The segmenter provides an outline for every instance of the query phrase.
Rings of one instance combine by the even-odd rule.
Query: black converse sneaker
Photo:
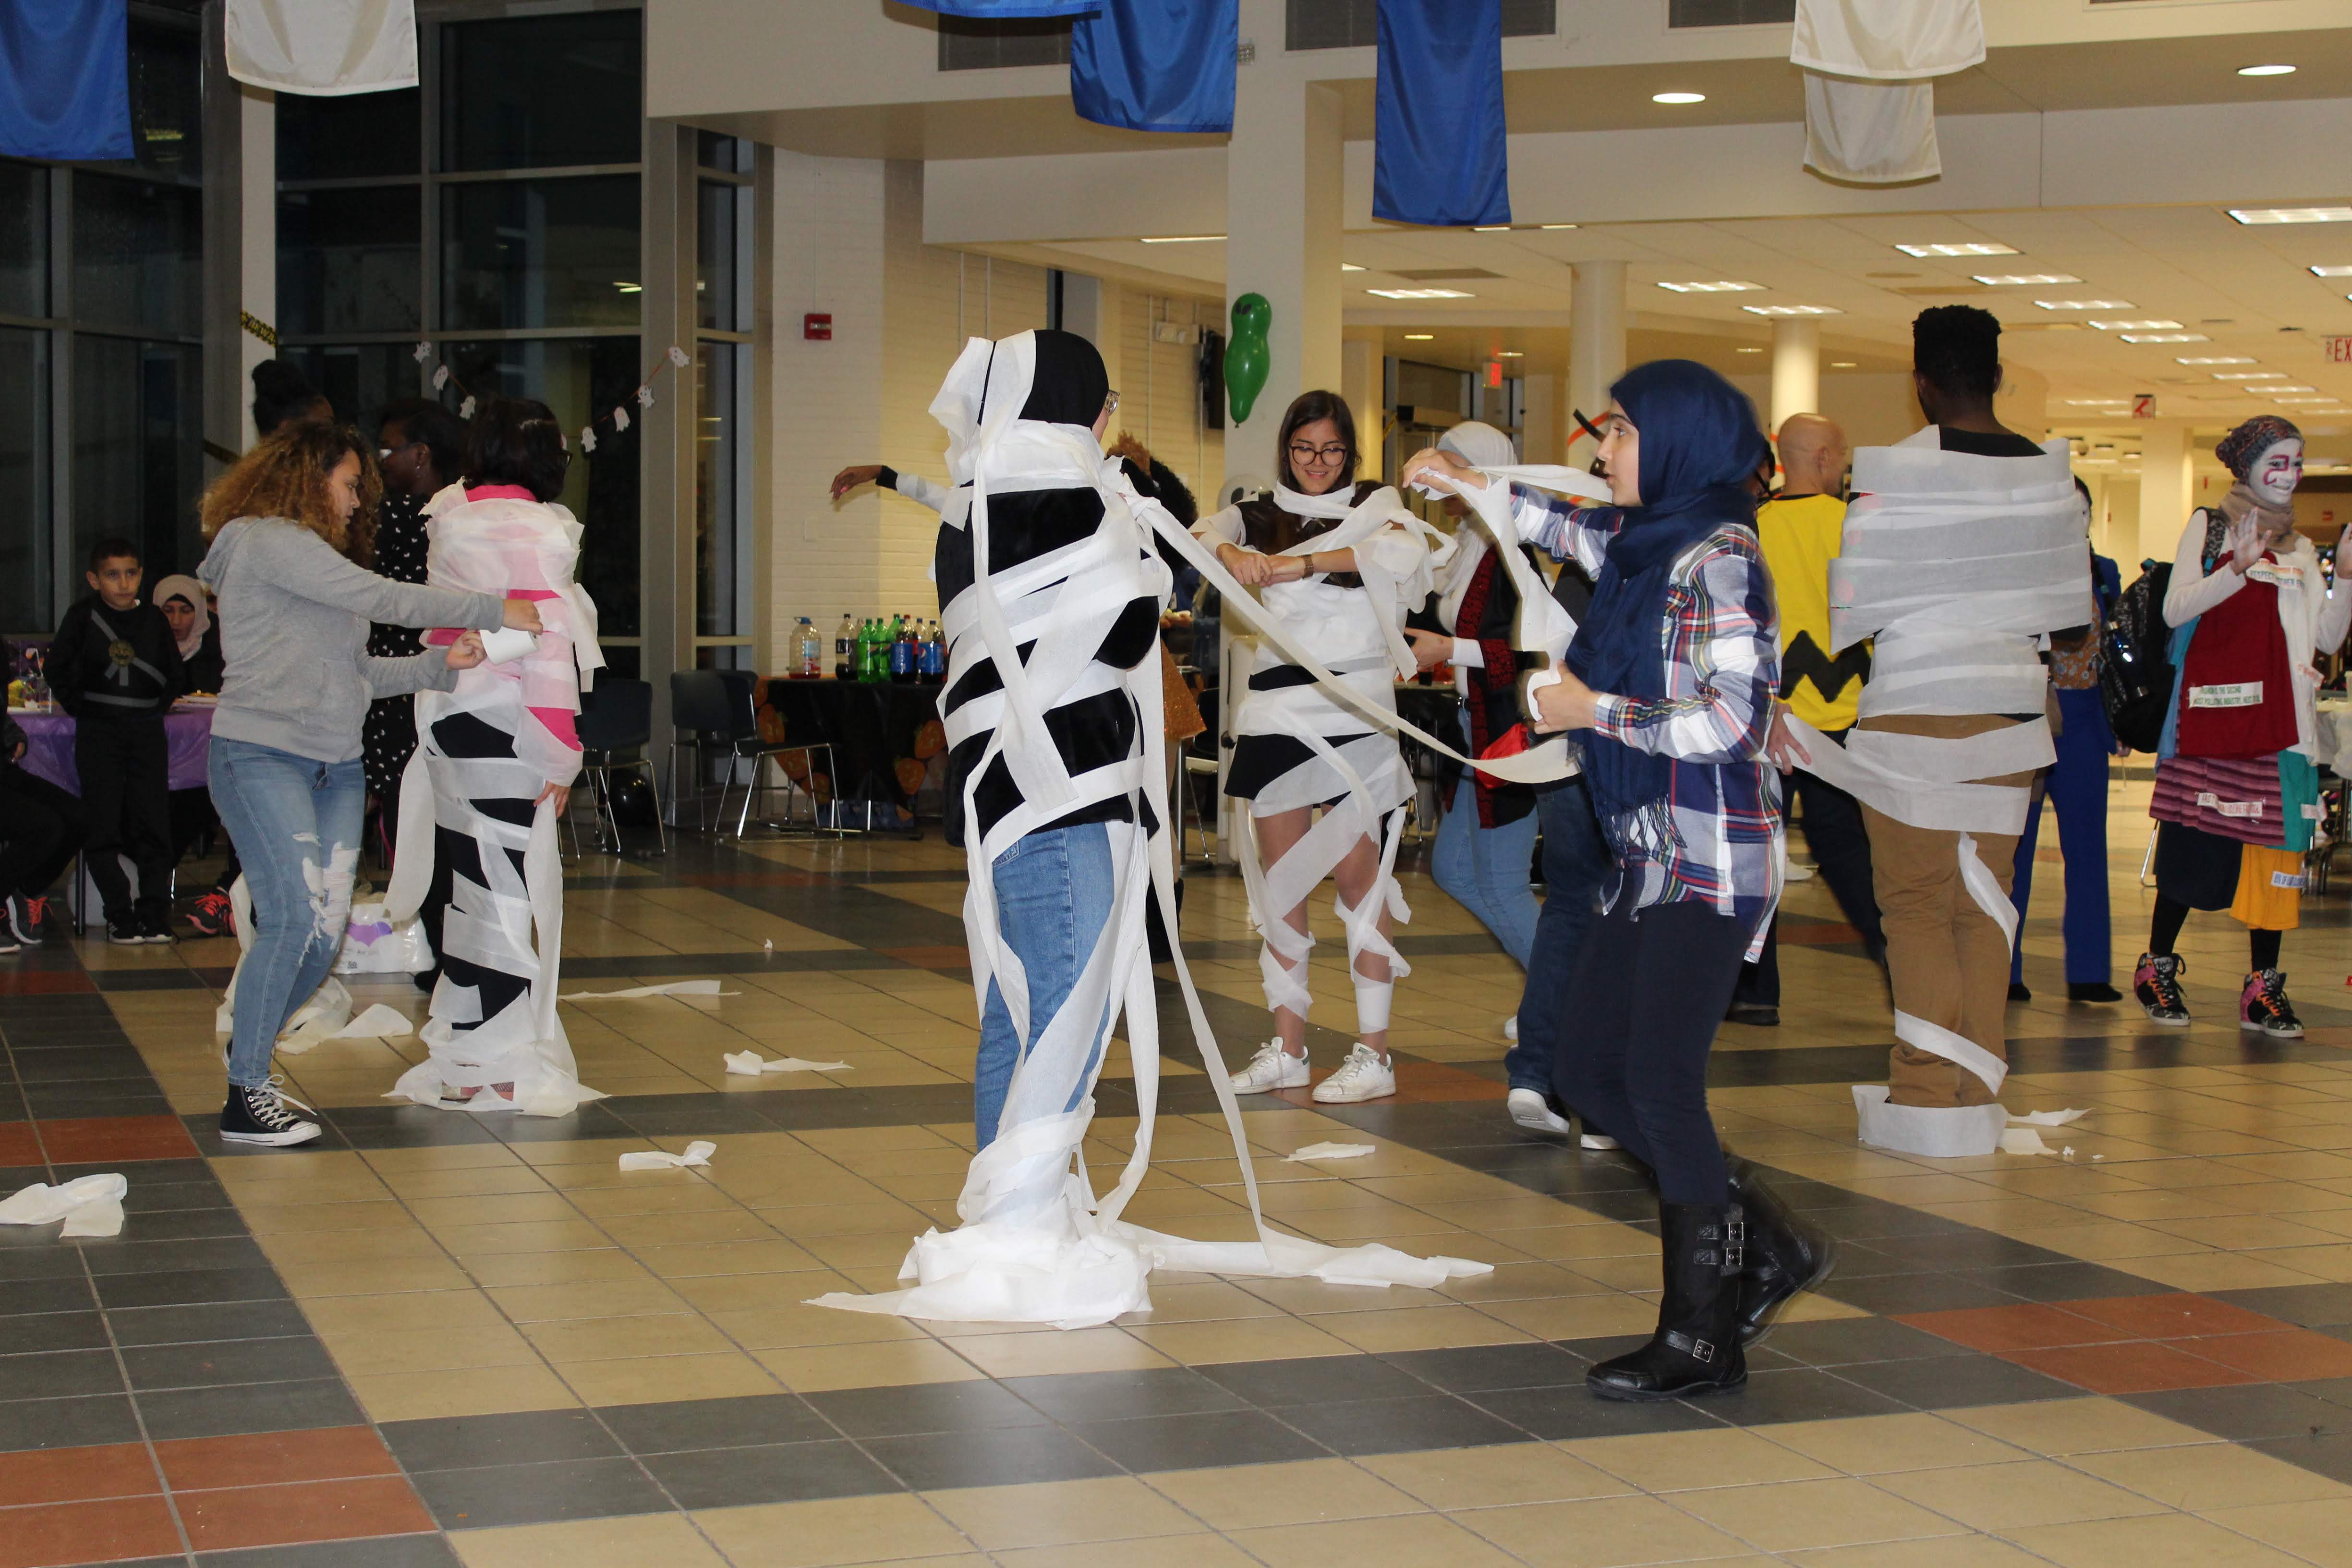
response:
[[[321,1134],[317,1124],[293,1114],[296,1109],[306,1111],[311,1109],[284,1096],[274,1083],[252,1088],[231,1085],[220,1121],[220,1134],[224,1142],[284,1147],[310,1142]]]

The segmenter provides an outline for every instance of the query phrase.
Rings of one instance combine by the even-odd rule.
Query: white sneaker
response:
[[[1515,1088],[1509,1091],[1507,1101],[1507,1113],[1514,1123],[1528,1131],[1564,1136],[1574,1131],[1571,1123],[1553,1111],[1542,1093],[1533,1089]]]
[[[1246,1068],[1231,1076],[1230,1086],[1235,1094],[1251,1094],[1304,1087],[1309,1082],[1308,1062],[1304,1055],[1292,1056],[1285,1051],[1278,1037],[1260,1047]]]
[[[1601,1152],[1615,1151],[1622,1147],[1621,1143],[1612,1137],[1588,1130],[1580,1134],[1579,1142],[1580,1148],[1587,1151]]]
[[[1314,1088],[1312,1099],[1322,1103],[1353,1103],[1391,1096],[1396,1092],[1393,1068],[1368,1046],[1358,1041],[1339,1068]]]
[[[1502,1028],[1504,1037],[1508,1041],[1516,1043],[1518,1039],[1518,1028],[1517,1016],[1514,1015],[1505,1020]]]

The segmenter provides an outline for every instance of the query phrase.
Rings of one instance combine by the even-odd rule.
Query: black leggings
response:
[[[2179,933],[2190,911],[2190,906],[2159,892],[2156,900],[2150,941],[2150,952],[2157,955],[2172,954]],[[2256,972],[2276,968],[2280,955],[2283,932],[2250,927],[2251,969]]]
[[[1596,919],[1577,958],[1552,1065],[1555,1089],[1561,1100],[1620,1140],[1626,1150],[1654,1171],[1663,1202],[1717,1205],[1727,1202],[1727,1170],[1706,1097],[1706,1065],[1713,1039],[1728,1004],[1750,936],[1749,927],[1698,902],[1671,902],[1633,912],[1631,893],[1621,893],[1615,908]]]

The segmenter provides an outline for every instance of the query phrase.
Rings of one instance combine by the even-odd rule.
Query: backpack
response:
[[[2168,656],[2169,631],[2161,612],[2172,569],[2171,563],[2145,561],[2141,575],[2121,593],[2101,626],[2100,698],[2116,739],[2134,750],[2154,753],[2159,748],[2165,721],[2173,698],[2176,671]]]

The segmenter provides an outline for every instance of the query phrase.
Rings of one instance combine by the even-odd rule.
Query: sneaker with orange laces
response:
[[[195,900],[187,917],[191,927],[199,935],[208,937],[233,936],[236,931],[233,907],[228,895],[215,889],[201,895]]]
[[[2181,993],[2180,979],[2185,973],[2185,963],[2178,955],[2141,953],[2134,974],[2134,994],[2150,1020],[2168,1026],[2187,1027],[2191,1020]]]
[[[22,947],[36,947],[43,944],[48,934],[47,898],[13,894],[6,897],[5,908],[5,931],[0,933]]]
[[[2245,1031],[2257,1031],[2270,1037],[2290,1039],[2304,1037],[2305,1030],[2287,1000],[2284,990],[2285,976],[2274,967],[2248,973],[2241,998],[2241,1028]]]

